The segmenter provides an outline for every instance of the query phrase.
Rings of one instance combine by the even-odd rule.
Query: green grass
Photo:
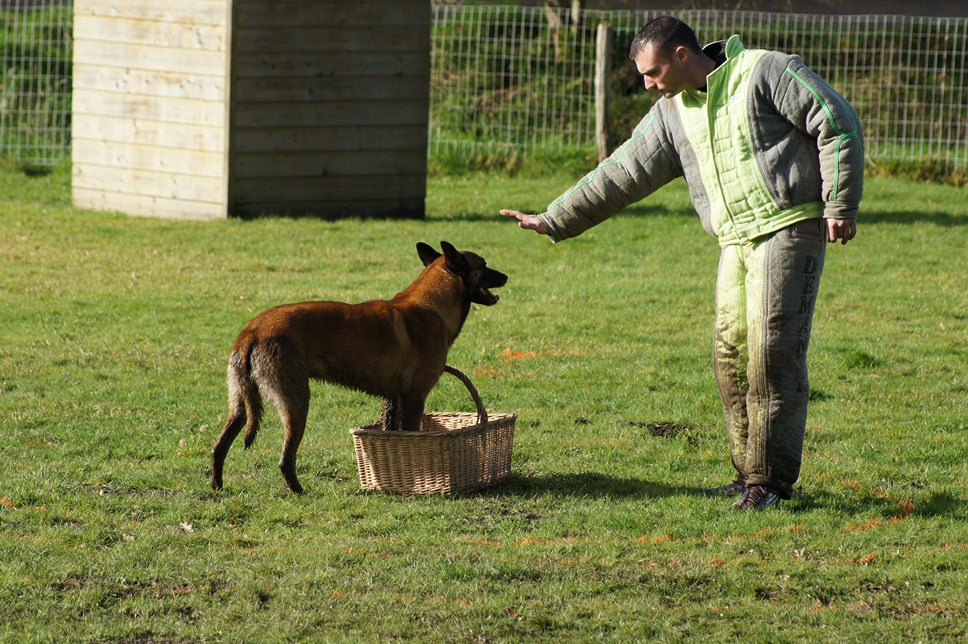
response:
[[[956,641],[966,635],[968,391],[968,222],[962,189],[882,179],[869,180],[858,239],[845,247],[830,247],[811,348],[811,407],[800,493],[779,510],[747,516],[696,492],[731,478],[709,355],[716,245],[701,229],[679,185],[575,239],[556,246],[494,215],[501,206],[539,211],[575,177],[513,178],[480,175],[431,180],[426,221],[270,219],[208,223],[162,221],[72,209],[67,171],[31,178],[4,166],[0,178],[0,641],[278,641],[642,641]],[[479,252],[511,277],[498,306],[473,310],[449,362],[470,374],[490,410],[518,413],[512,478],[507,484],[474,496],[405,498],[360,492],[349,429],[378,418],[377,400],[318,384],[298,465],[306,496],[290,495],[276,467],[281,440],[278,418],[269,415],[254,449],[229,453],[224,493],[208,489],[209,450],[222,423],[225,404],[224,367],[233,338],[247,319],[268,305],[310,298],[354,300],[391,296],[419,272],[414,242],[444,240]],[[466,392],[451,377],[431,395],[434,410],[471,410]]]

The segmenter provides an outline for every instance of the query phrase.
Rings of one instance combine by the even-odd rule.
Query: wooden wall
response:
[[[229,2],[221,0],[74,0],[74,47],[72,141],[73,197],[76,206],[101,210],[118,210],[129,214],[194,219],[226,217],[227,193]]]
[[[230,196],[233,212],[244,215],[268,212],[309,213],[328,215],[424,216],[429,101],[431,3],[427,0],[237,0],[233,24]]]
[[[314,214],[329,216],[423,216],[425,203],[430,61],[430,1],[423,0],[74,0],[74,71],[72,145],[74,203],[80,207],[186,219],[222,218],[229,215]]]

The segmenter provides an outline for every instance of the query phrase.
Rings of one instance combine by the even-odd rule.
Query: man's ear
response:
[[[441,241],[441,247],[446,258],[446,262],[448,269],[455,273],[460,274],[466,273],[469,269],[466,258],[452,245],[445,241]]]
[[[427,244],[419,241],[416,246],[418,254],[425,267],[437,259],[441,255],[437,251]]]

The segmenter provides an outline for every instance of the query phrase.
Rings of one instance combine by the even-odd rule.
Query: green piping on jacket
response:
[[[836,200],[839,191],[840,177],[840,150],[846,141],[859,135],[857,125],[855,122],[853,131],[847,132],[842,131],[837,125],[832,112],[827,103],[819,93],[804,80],[801,76],[788,67],[785,71],[788,73],[810,92],[822,107],[832,128],[838,135],[838,142],[836,147],[834,179],[834,186],[831,195],[831,200]]]
[[[585,179],[574,186],[548,207],[549,211],[562,203],[576,191],[592,182],[599,171],[603,168],[612,165],[621,165],[626,151],[630,144],[647,133],[658,116],[654,113],[651,118],[640,132],[629,139],[619,148],[619,153],[614,160],[608,160],[604,161],[591,173]]]

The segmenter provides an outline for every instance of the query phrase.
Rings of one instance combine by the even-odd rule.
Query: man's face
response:
[[[657,91],[667,98],[671,98],[684,90],[692,88],[685,63],[688,52],[685,47],[678,47],[670,58],[655,49],[652,44],[647,44],[634,58],[634,62],[638,71],[642,76],[646,89]]]

